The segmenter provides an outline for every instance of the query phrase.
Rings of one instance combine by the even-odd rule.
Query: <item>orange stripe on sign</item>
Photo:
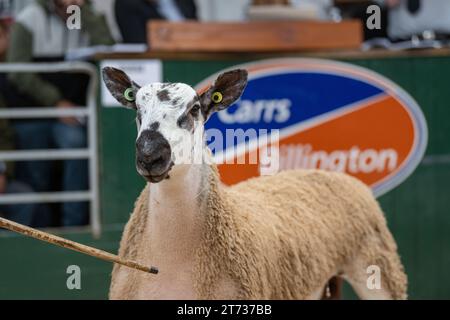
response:
[[[327,122],[305,130],[280,140],[280,163],[281,169],[303,168],[318,168],[329,170],[344,171],[360,179],[369,185],[376,183],[395,173],[407,161],[414,144],[414,129],[412,120],[409,114],[399,102],[391,97],[386,97],[365,107]],[[231,164],[219,165],[223,183],[232,184],[259,175],[259,165]]]

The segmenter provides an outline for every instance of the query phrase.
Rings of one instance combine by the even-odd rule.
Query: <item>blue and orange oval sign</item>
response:
[[[421,109],[411,96],[398,86],[384,77],[370,70],[345,63],[325,60],[296,59],[285,59],[267,60],[235,66],[229,69],[242,68],[249,70],[249,80],[247,88],[239,101],[232,106],[212,116],[207,124],[207,128],[217,128],[225,137],[229,129],[242,130],[254,129],[257,135],[265,130],[279,129],[279,169],[308,168],[317,168],[345,172],[358,178],[373,188],[375,194],[380,195],[390,190],[405,180],[416,168],[423,156],[427,142],[427,125]],[[224,183],[231,184],[259,175],[259,164],[221,164],[219,168]],[[201,82],[197,87],[198,92],[206,89],[217,76],[216,74]],[[247,154],[259,151],[255,149],[244,149]]]

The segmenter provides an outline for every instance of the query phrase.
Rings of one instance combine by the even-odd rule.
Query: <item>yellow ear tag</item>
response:
[[[134,91],[133,88],[129,87],[131,88],[127,88],[124,93],[124,97],[127,101],[131,102],[135,101]]]
[[[222,93],[221,93],[217,91],[213,93],[212,97],[212,101],[217,104],[218,103],[222,102],[223,98],[223,97]]]

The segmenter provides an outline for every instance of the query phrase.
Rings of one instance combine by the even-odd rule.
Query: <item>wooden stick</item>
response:
[[[144,266],[136,262],[128,260],[124,260],[117,256],[108,252],[85,245],[38,230],[26,226],[0,217],[0,227],[43,241],[65,248],[72,250],[98,258],[103,259],[103,260],[116,263],[148,273],[157,274],[159,270],[155,267],[150,267]]]

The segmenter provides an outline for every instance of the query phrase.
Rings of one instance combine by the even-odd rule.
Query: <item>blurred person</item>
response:
[[[147,30],[146,25],[149,20],[167,20],[175,22],[186,20],[193,20],[197,19],[197,12],[194,0],[116,0],[115,5],[115,13],[117,22],[123,38],[123,42],[128,43],[147,43]]]
[[[27,225],[36,227],[47,226],[50,224],[51,215],[48,209],[45,205],[37,204],[25,204],[21,205],[15,204],[9,205],[0,205],[0,215],[14,221]],[[14,163],[5,163],[0,160],[0,194],[25,193],[33,192],[32,188],[28,185],[14,179]],[[3,62],[9,45],[9,27],[12,20],[10,16],[4,14],[0,10],[0,62]],[[14,133],[7,119],[0,119],[0,150],[14,150]],[[7,88],[7,80],[5,74],[0,74],[0,88]],[[0,90],[0,109],[6,108],[6,103]]]
[[[26,225],[31,226],[38,211],[38,205],[34,204],[0,204],[0,216],[13,221]],[[27,185],[18,181],[9,181],[6,172],[7,170],[5,162],[0,161],[0,195],[4,194],[27,193],[33,192],[33,190]]]
[[[0,150],[13,150],[13,133],[9,124],[6,119],[0,119]],[[8,22],[7,24],[8,19],[3,17],[0,10],[0,63],[4,61],[9,41]],[[0,74],[0,88],[3,88],[6,84],[6,78],[4,74]],[[0,109],[7,107],[5,102],[1,90],[0,92]]]
[[[354,2],[340,2],[336,4],[341,14],[343,19],[356,19],[360,20],[363,27],[364,35],[364,40],[368,40],[376,38],[387,38],[387,12],[386,7],[382,6],[380,12],[380,28],[373,28],[368,26],[366,22],[370,14],[367,13],[369,7],[375,4],[380,4],[373,0],[368,1]]]
[[[407,40],[416,35],[423,35],[423,31],[431,31],[438,35],[441,34],[447,38],[450,33],[450,0],[377,0],[377,2],[386,6],[388,10],[388,20],[389,18],[388,33],[389,37],[394,40]]]
[[[61,61],[69,50],[91,45],[113,44],[112,38],[104,18],[94,12],[90,2],[86,0],[36,0],[27,5],[18,15],[12,26],[7,61],[17,63],[22,62],[48,62]],[[11,73],[9,77],[8,87],[3,92],[10,107],[55,107],[63,109],[85,104],[86,87],[88,82],[87,76],[73,73],[54,73],[46,74],[24,73]],[[66,149],[86,147],[86,127],[83,119],[71,117],[63,117],[56,120],[43,119],[33,120],[16,120],[12,123],[16,137],[16,144],[19,149],[44,149],[57,148]],[[28,183],[38,192],[51,191],[53,182],[51,177],[54,170],[53,163],[49,161],[29,161],[17,163],[17,178]],[[87,160],[68,160],[63,162],[62,171],[62,190],[67,191],[84,190],[88,189]],[[88,206],[86,202],[70,202],[62,204],[62,226],[84,225],[88,222]],[[81,9],[81,29],[68,29],[66,24],[67,8],[71,5],[78,5]]]

